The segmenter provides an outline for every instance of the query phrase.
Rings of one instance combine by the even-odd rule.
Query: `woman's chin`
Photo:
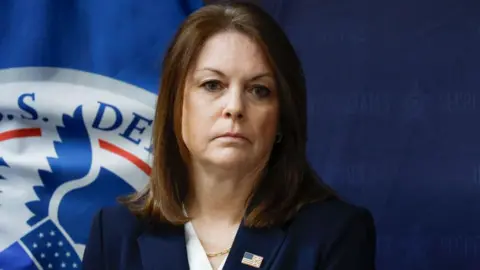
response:
[[[209,159],[212,164],[214,164],[219,167],[228,169],[229,168],[234,168],[243,167],[245,166],[252,161],[251,155],[250,157],[244,153],[220,153],[218,154],[213,156]]]

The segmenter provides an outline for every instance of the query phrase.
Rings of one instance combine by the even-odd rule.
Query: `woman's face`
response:
[[[182,118],[182,136],[193,162],[199,164],[219,166],[225,169],[242,169],[262,165],[268,160],[272,148],[275,141],[279,111],[278,93],[273,73],[266,60],[259,46],[247,36],[237,32],[230,31],[219,33],[211,37],[205,44],[187,76],[185,85]]]

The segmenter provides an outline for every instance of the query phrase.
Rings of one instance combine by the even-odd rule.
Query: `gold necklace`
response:
[[[210,258],[219,256],[224,255],[230,252],[230,248],[229,248],[225,250],[220,252],[214,253],[206,253],[207,257],[209,257]]]

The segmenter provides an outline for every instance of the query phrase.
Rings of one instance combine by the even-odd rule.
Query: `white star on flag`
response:
[[[72,269],[81,269],[81,259],[76,253],[73,247],[60,230],[58,230],[55,224],[50,221],[46,221],[38,227],[33,230],[22,238],[25,246],[28,250],[30,254],[24,253],[26,262],[33,254],[36,266],[35,269],[41,269],[56,270],[63,269],[67,270]],[[0,266],[1,264],[1,258],[0,256]]]

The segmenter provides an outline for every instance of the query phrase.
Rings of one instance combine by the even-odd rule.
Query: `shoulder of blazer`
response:
[[[136,239],[147,227],[145,222],[141,219],[133,214],[127,207],[123,205],[118,204],[116,205],[102,208],[97,214],[94,220],[100,224],[100,228],[102,231],[103,239],[106,241],[112,241],[114,242],[121,241],[120,239],[127,237],[132,239]]]
[[[357,206],[341,200],[336,199],[332,199],[327,201],[310,203],[302,207],[294,219],[294,221],[303,221],[307,219],[312,222],[328,225],[326,224],[333,223],[344,222],[359,215],[370,215],[370,211],[365,208]]]
[[[316,239],[328,246],[334,243],[346,233],[354,227],[360,231],[364,231],[369,234],[375,234],[374,220],[369,210],[340,200],[328,200],[330,201],[317,202],[306,205],[301,209],[291,222],[289,227],[289,231],[294,231],[300,234],[308,235],[309,239]]]
[[[91,222],[91,227],[89,237],[83,256],[83,269],[99,270],[107,268],[112,269],[119,269],[119,264],[121,261],[119,258],[123,248],[128,248],[135,245],[138,236],[144,226],[140,220],[136,217],[125,207],[121,205],[117,205],[112,207],[105,207],[98,211]]]

